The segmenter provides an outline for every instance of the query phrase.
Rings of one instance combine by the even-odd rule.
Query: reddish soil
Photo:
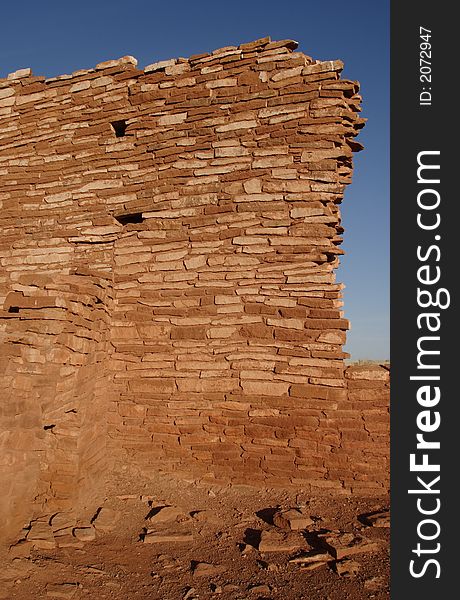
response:
[[[0,599],[23,600],[55,598],[130,600],[192,600],[196,599],[235,600],[354,600],[371,598],[381,600],[389,598],[389,528],[365,526],[358,516],[389,507],[389,498],[312,498],[298,492],[282,489],[259,490],[242,487],[217,488],[161,476],[154,483],[134,485],[119,481],[108,495],[104,506],[120,512],[121,516],[110,533],[98,534],[95,541],[84,543],[81,548],[31,549],[29,556],[14,558],[15,548],[3,559],[4,566],[0,578]],[[295,533],[307,546],[322,530],[352,532],[378,544],[378,550],[351,555],[358,573],[349,577],[337,574],[334,558],[314,570],[305,570],[298,564],[287,562],[301,552],[259,552],[257,546],[261,531],[281,531],[271,523],[272,510],[276,508],[304,507],[315,523],[306,530]],[[139,535],[149,526],[145,517],[157,507],[173,505],[185,515],[184,520],[149,527],[169,533],[194,534],[191,541],[144,543]],[[220,568],[222,572],[200,575],[192,570],[197,562],[209,563]]]

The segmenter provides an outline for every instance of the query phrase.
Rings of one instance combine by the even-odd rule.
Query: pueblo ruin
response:
[[[340,204],[352,174],[352,153],[362,148],[354,138],[363,126],[357,82],[341,79],[342,61],[317,61],[296,50],[296,42],[265,39],[194,56],[158,62],[140,69],[132,56],[100,63],[94,68],[47,79],[22,68],[0,81],[0,379],[1,383],[0,458],[2,538],[11,542],[26,523],[58,514],[75,520],[91,516],[104,497],[108,481],[118,473],[154,479],[157,472],[213,484],[296,488],[313,495],[376,496],[387,492],[389,475],[388,412],[389,372],[383,365],[345,365],[343,348],[349,324],[342,311],[341,286],[335,279],[342,235]]]

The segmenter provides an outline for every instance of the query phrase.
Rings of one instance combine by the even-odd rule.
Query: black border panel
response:
[[[458,78],[456,41],[459,37],[452,12],[454,4],[423,1],[414,4],[392,1],[391,6],[391,369],[391,478],[392,500],[391,561],[391,599],[415,598],[419,600],[456,597],[458,593],[456,584],[458,556],[454,544],[458,535],[458,466],[460,435],[457,406],[460,402],[459,377],[457,297],[458,249],[456,228],[459,221],[460,183],[454,184],[460,174],[460,156],[458,134],[457,100]]]

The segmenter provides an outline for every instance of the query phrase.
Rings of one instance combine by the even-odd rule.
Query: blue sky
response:
[[[170,2],[151,0],[116,0],[67,2],[52,0],[39,2],[24,0],[20,3],[6,1],[2,6],[2,33],[0,41],[0,78],[19,68],[31,67],[36,75],[53,76],[95,66],[99,62],[129,54],[137,57],[140,67],[162,59],[189,55],[229,45],[236,45],[269,35],[274,39],[296,39],[300,50],[318,60],[342,59],[346,65],[342,76],[360,81],[363,100],[363,114],[369,121],[358,138],[366,149],[355,156],[354,182],[347,189],[342,207],[345,256],[336,278],[346,283],[344,315],[352,322],[346,349],[354,359],[386,359],[389,355],[389,1],[347,0],[308,1],[234,0],[230,2],[177,0]]]

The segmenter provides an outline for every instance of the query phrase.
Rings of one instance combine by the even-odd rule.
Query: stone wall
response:
[[[352,153],[362,147],[353,139],[363,125],[357,83],[340,79],[341,61],[316,61],[295,50],[295,41],[270,42],[269,38],[204,54],[152,64],[139,71],[132,56],[99,64],[96,68],[46,80],[22,69],[0,81],[0,371],[4,393],[0,418],[1,472],[7,492],[1,501],[0,511],[15,526],[31,514],[46,514],[71,507],[85,513],[103,493],[105,475],[120,464],[150,473],[163,470],[214,481],[278,485],[294,484],[315,491],[375,493],[386,487],[387,427],[387,371],[381,369],[371,388],[351,369],[344,376],[343,345],[348,324],[341,311],[341,285],[334,282],[342,233],[339,206],[352,172]]]

